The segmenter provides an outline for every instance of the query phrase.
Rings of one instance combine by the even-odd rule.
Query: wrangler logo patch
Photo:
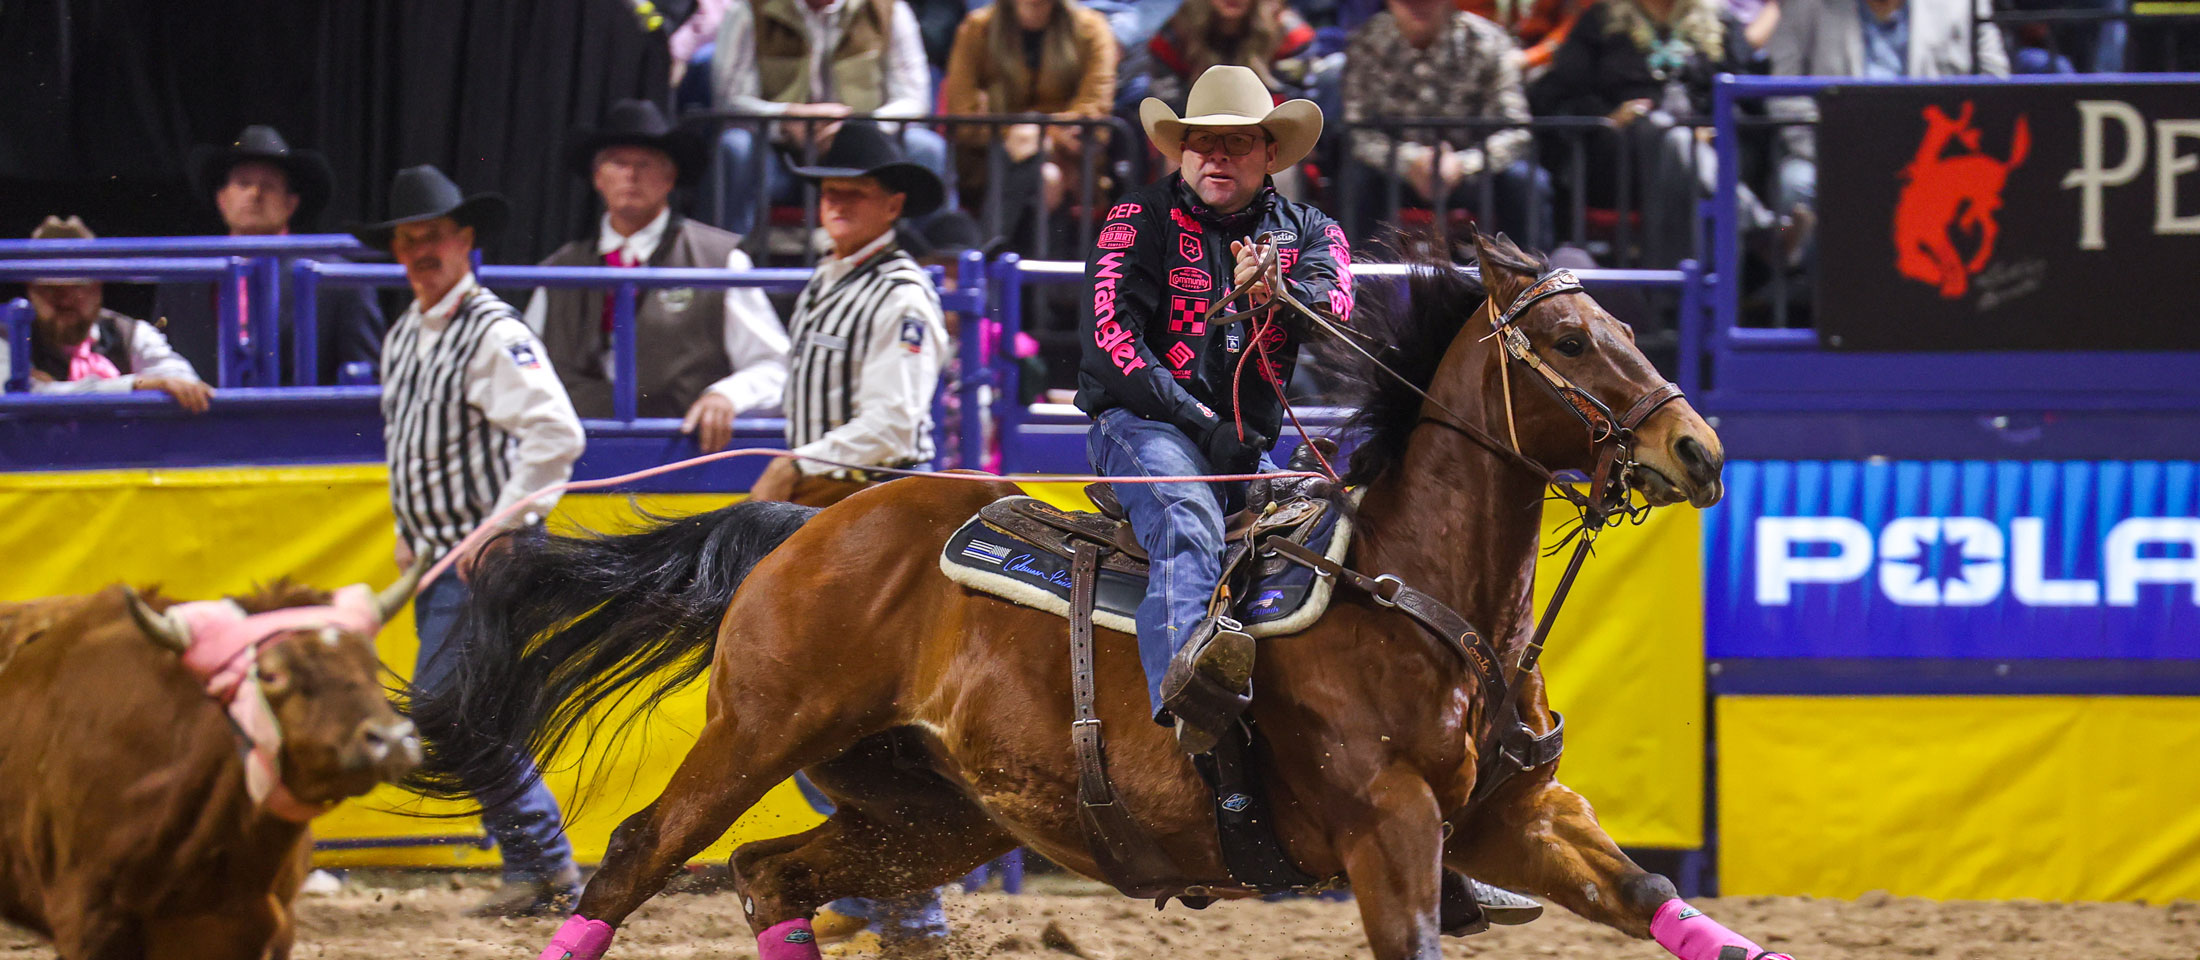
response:
[[[1095,345],[1105,352],[1120,372],[1127,375],[1148,366],[1146,360],[1138,355],[1133,332],[1116,319],[1117,284],[1122,277],[1121,268],[1124,256],[1121,252],[1111,252],[1101,256],[1095,264],[1092,307],[1095,324]]]

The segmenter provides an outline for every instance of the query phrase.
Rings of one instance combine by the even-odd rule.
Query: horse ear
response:
[[[1475,247],[1483,284],[1500,311],[1514,300],[1536,278],[1505,266],[1507,262],[1523,262],[1528,259],[1502,231],[1494,236],[1483,234],[1478,229],[1475,233]]]

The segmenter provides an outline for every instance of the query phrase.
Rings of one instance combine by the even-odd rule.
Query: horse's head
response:
[[[1651,503],[1661,505],[1685,501],[1706,508],[1722,497],[1723,448],[1715,432],[1683,397],[1664,398],[1671,387],[1637,348],[1632,330],[1578,289],[1550,294],[1551,286],[1539,285],[1541,266],[1501,234],[1477,237],[1476,244],[1489,313],[1468,321],[1459,336],[1466,339],[1488,338],[1494,349],[1482,351],[1482,403],[1493,412],[1491,431],[1507,443],[1515,429],[1520,452],[1551,468],[1594,471],[1607,445],[1629,441],[1635,466],[1628,480]],[[1520,336],[1489,327],[1527,292],[1529,301],[1506,324]]]

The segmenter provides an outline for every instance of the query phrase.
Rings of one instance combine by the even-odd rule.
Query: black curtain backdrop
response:
[[[24,237],[44,215],[79,213],[102,237],[220,232],[211,205],[187,186],[186,161],[193,144],[226,142],[248,123],[273,123],[296,146],[322,150],[336,169],[335,192],[322,221],[302,229],[332,229],[385,216],[387,188],[396,169],[421,162],[438,164],[469,192],[500,191],[514,205],[511,225],[483,254],[493,262],[532,262],[588,228],[594,201],[586,185],[562,164],[562,144],[575,124],[596,122],[610,103],[626,96],[667,102],[668,56],[661,33],[645,33],[626,0],[11,0],[0,7],[0,102],[0,236]]]

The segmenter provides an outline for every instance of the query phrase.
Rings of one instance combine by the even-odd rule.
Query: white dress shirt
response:
[[[729,287],[724,290],[724,348],[732,373],[709,386],[706,392],[720,394],[732,403],[737,413],[769,414],[778,410],[786,378],[785,358],[790,345],[782,323],[760,287]],[[646,264],[659,247],[672,215],[669,207],[633,235],[619,235],[607,214],[601,221],[597,249],[599,256],[621,250],[628,264]],[[547,312],[547,291],[538,287],[530,299],[525,312],[526,325],[539,337],[545,329]],[[738,249],[730,252],[725,267],[728,271],[748,271],[754,267],[746,253]],[[608,345],[601,361],[607,378],[615,381],[617,367]]]
[[[797,454],[856,465],[876,466],[923,461],[932,455],[928,431],[931,403],[938,384],[948,338],[938,302],[916,286],[899,285],[884,297],[871,313],[874,317],[914,319],[927,330],[916,349],[906,342],[901,322],[872,323],[870,343],[848,345],[847,350],[861,350],[860,372],[853,402],[854,417],[815,440],[792,449]],[[890,230],[844,259],[828,255],[819,261],[810,287],[825,291],[895,239]],[[828,473],[841,468],[811,460],[795,460],[804,474]]]
[[[196,381],[200,379],[190,362],[172,349],[169,342],[156,325],[103,310],[102,316],[112,316],[119,322],[134,325],[129,336],[129,365],[119,376],[68,381],[49,380],[35,373],[31,377],[30,392],[49,394],[120,393],[136,390],[139,375]],[[11,345],[6,336],[0,336],[0,381],[12,375]],[[105,340],[100,324],[94,322],[89,335],[96,350]]]
[[[518,440],[511,453],[510,472],[491,512],[500,511],[536,491],[571,479],[573,464],[585,449],[586,435],[560,379],[547,362],[524,365],[517,358],[529,351],[513,349],[524,344],[537,358],[546,355],[545,349],[527,325],[508,316],[493,323],[472,353],[465,372],[465,397],[489,422]],[[416,321],[420,328],[415,353],[422,358],[429,356],[464,299],[479,286],[470,272],[440,300],[424,312],[416,299],[393,327]],[[549,513],[559,497],[553,495],[534,501],[526,512],[510,521],[510,525],[533,523]]]
[[[756,27],[751,3],[732,3],[721,22],[713,58],[713,88],[719,108],[762,115],[783,115],[790,104],[762,99],[754,36]],[[882,56],[884,94],[876,115],[882,117],[914,118],[931,114],[930,73],[917,20],[906,0],[893,0],[889,42]],[[814,8],[805,0],[795,2],[810,31],[810,88],[820,101],[829,100],[820,93],[829,89],[830,59],[838,46],[845,24],[868,0],[834,0],[822,8]]]

